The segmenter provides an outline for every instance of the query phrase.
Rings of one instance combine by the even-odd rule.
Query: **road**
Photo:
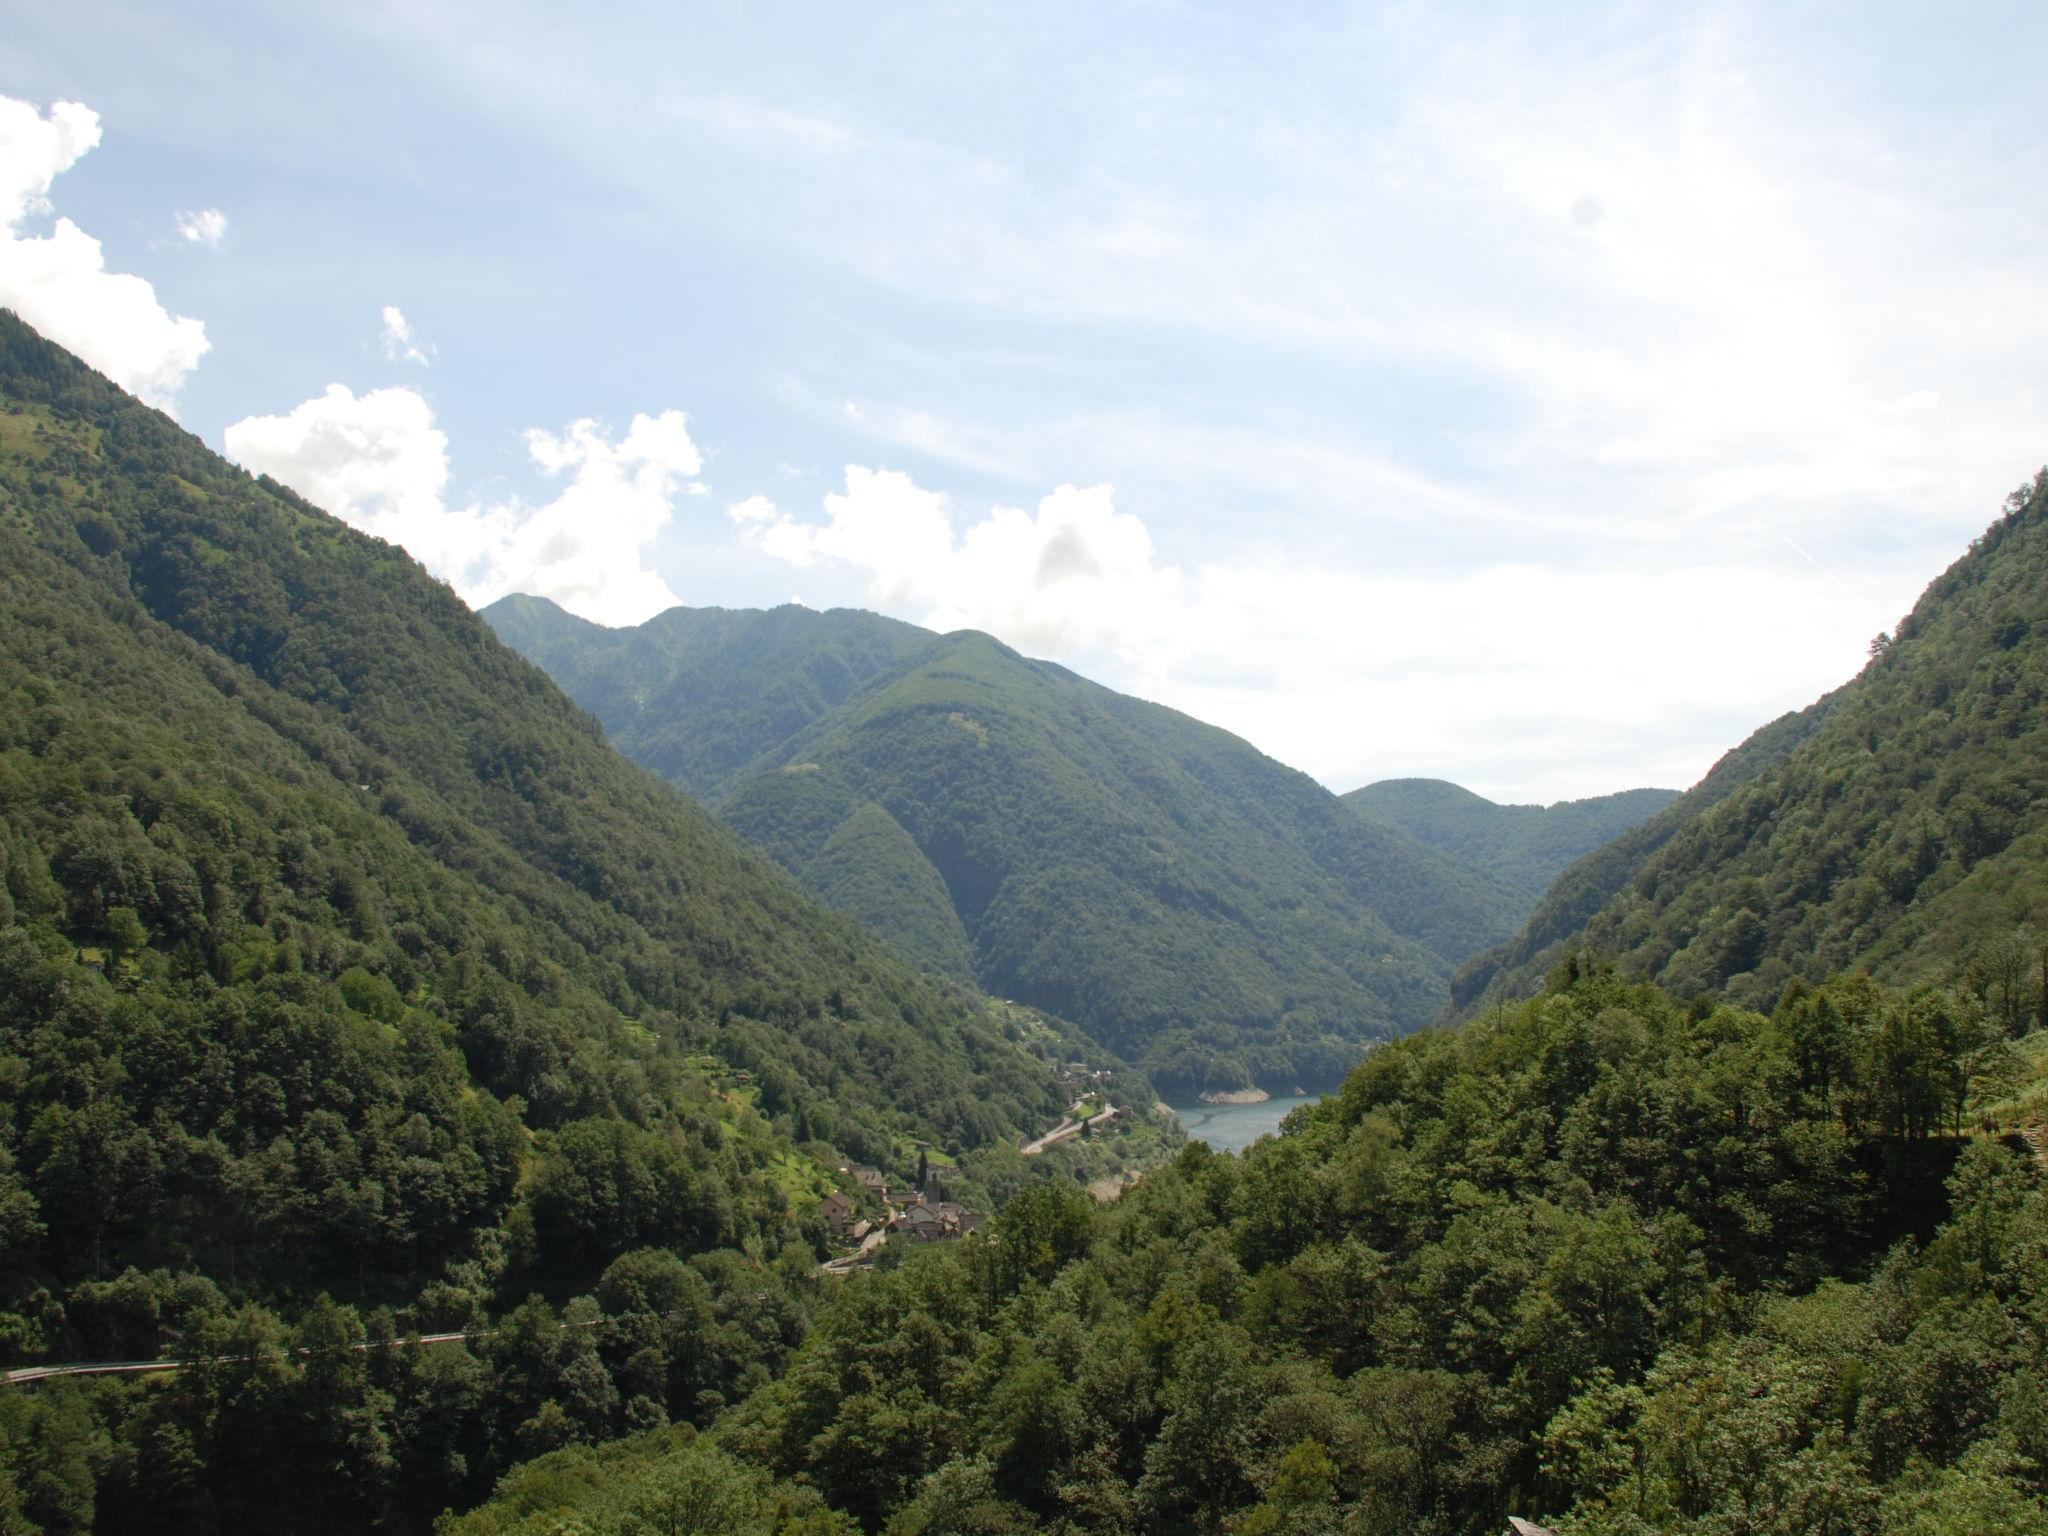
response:
[[[856,1251],[827,1261],[819,1267],[822,1274],[845,1275],[869,1260],[873,1252],[887,1240],[888,1232],[884,1226],[879,1225],[867,1234]]]
[[[1084,1122],[1069,1117],[1044,1135],[1020,1147],[1020,1156],[1037,1156],[1049,1147],[1080,1133],[1084,1125],[1102,1130],[1113,1124],[1117,1111],[1112,1104]],[[1070,1106],[1070,1111],[1078,1111],[1084,1099]]]
[[[9,1370],[4,1374],[10,1385],[29,1386],[58,1377],[114,1375],[145,1375],[175,1372],[201,1365],[245,1361],[255,1357],[244,1356],[140,1361],[104,1361],[38,1365]],[[395,1347],[447,1343],[488,1336],[494,1329],[470,1332],[449,1332],[410,1336],[394,1341]],[[381,1346],[366,1341],[350,1348],[364,1352]],[[313,1351],[301,1349],[291,1352],[301,1357],[309,1356]],[[600,1326],[593,1322],[582,1326]]]
[[[1020,1147],[1020,1155],[1026,1157],[1036,1156],[1052,1145],[1079,1133],[1082,1123],[1071,1118],[1063,1120],[1048,1133]]]

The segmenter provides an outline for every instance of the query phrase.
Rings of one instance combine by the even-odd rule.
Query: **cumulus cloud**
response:
[[[415,363],[423,367],[429,365],[431,349],[425,347],[417,337],[413,328],[397,306],[387,305],[381,311],[381,344],[384,355],[388,360]]]
[[[1110,487],[1060,487],[1030,509],[996,506],[959,524],[949,500],[898,472],[849,466],[844,490],[825,496],[820,520],[795,517],[759,495],[727,510],[744,543],[789,566],[857,576],[873,605],[940,630],[974,627],[1245,735],[1273,755],[1341,786],[1369,761],[1372,777],[1439,773],[1453,761],[1472,788],[1508,797],[1564,798],[1647,781],[1682,787],[1757,723],[1759,697],[1799,706],[1853,673],[1868,606],[1859,594],[1780,561],[1701,560],[1652,571],[1626,561],[1583,567],[1491,560],[1429,574],[1322,566],[1288,550],[1185,568],[1162,561],[1142,519],[1116,509]]]
[[[208,208],[179,214],[176,219],[176,228],[179,235],[188,242],[217,250],[225,239],[228,227],[227,217],[221,210]]]
[[[72,350],[123,387],[156,406],[166,407],[209,346],[201,321],[173,315],[159,303],[151,283],[135,275],[107,272],[101,245],[68,218],[57,217],[49,235],[30,235],[28,225],[53,213],[48,195],[53,181],[101,142],[98,114],[76,102],[57,102],[45,116],[29,103],[0,96],[0,302],[50,339]]]
[[[1180,602],[1181,573],[1157,563],[1148,529],[1139,519],[1116,511],[1111,488],[1062,486],[1039,501],[1036,510],[998,506],[956,538],[947,500],[899,472],[847,466],[845,488],[823,498],[824,522],[804,522],[785,515],[764,497],[753,497],[728,509],[747,543],[775,558],[803,568],[834,562],[857,569],[867,577],[870,599],[881,607],[916,613],[922,623],[941,630],[970,627],[989,629],[1014,644],[1070,655],[1102,651],[1126,653],[1155,644],[1165,615]]]
[[[536,429],[525,434],[528,451],[538,470],[562,485],[546,502],[452,503],[447,441],[424,397],[410,388],[384,388],[359,395],[338,383],[284,415],[245,418],[226,429],[228,454],[253,471],[268,473],[356,527],[404,547],[475,606],[516,590],[541,595],[584,617],[607,624],[635,623],[677,603],[676,595],[646,564],[652,544],[670,520],[675,499],[702,464],[681,411],[635,415],[624,437],[614,439],[592,420],[574,421],[559,433]]]

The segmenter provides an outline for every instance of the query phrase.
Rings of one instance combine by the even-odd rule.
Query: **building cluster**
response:
[[[836,1189],[821,1202],[820,1214],[836,1242],[854,1245],[856,1252],[828,1262],[826,1269],[839,1272],[868,1265],[875,1249],[892,1236],[913,1242],[954,1241],[979,1229],[985,1220],[982,1214],[936,1193],[936,1180],[927,1181],[926,1189],[905,1200],[893,1199],[885,1176],[877,1168],[861,1165],[842,1165],[839,1171],[846,1181],[881,1205],[880,1217],[862,1217],[852,1195]]]
[[[1087,1063],[1078,1061],[1062,1063],[1053,1063],[1051,1070],[1057,1082],[1065,1091],[1076,1094],[1086,1092],[1107,1082],[1114,1075],[1107,1069],[1091,1069]]]
[[[956,1202],[942,1201],[929,1202],[921,1198],[907,1207],[890,1222],[890,1231],[901,1233],[911,1241],[937,1241],[957,1239],[979,1229],[983,1221],[981,1215]]]

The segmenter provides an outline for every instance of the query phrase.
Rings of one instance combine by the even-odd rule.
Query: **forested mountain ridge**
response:
[[[2039,701],[2036,629],[2048,476],[1943,580],[1860,681],[1725,760],[1719,803],[1678,819],[1661,847],[1738,859],[1761,841],[1793,875],[1856,839],[1837,884],[1915,870],[1917,899],[1884,930],[1936,951],[1954,986],[1893,989],[1864,975],[1783,987],[1768,1011],[1637,983],[1582,952],[1531,999],[1381,1045],[1330,1096],[1239,1159],[1192,1148],[1103,1208],[1062,1175],[1025,1184],[979,1233],[885,1259],[841,1288],[818,1278],[802,1215],[832,1160],[816,1136],[907,1170],[918,1134],[975,1144],[1062,1097],[1003,1011],[912,971],[599,740],[597,727],[404,557],[234,469],[0,315],[0,1352],[196,1361],[175,1376],[0,1385],[0,1530],[31,1532],[443,1531],[448,1536],[858,1536],[1331,1536],[1348,1529],[1495,1536],[1511,1511],[1577,1536],[2001,1536],[2048,1527],[2048,1192],[2025,1130],[2047,1107],[2048,975],[1966,960],[1974,922],[2003,944],[2042,864],[2032,854]],[[972,635],[815,716],[765,783],[867,792],[827,838],[848,881],[917,851],[952,899],[953,883],[887,804],[894,783],[965,783],[962,848],[1012,812],[1008,779],[976,768],[1011,740],[1024,770],[1053,773],[1049,727],[1103,730],[1188,818],[1273,780],[1220,734],[1191,738],[1171,711],[1018,680],[1022,659]],[[1178,852],[1114,803],[1087,825],[1119,860]],[[1946,787],[1931,867],[1877,829]],[[1852,734],[1811,820],[1802,757]],[[1716,820],[1764,789],[1781,796],[1731,833]],[[1294,802],[1257,798],[1283,845]]]
[[[2038,965],[2048,908],[2048,526],[2048,472],[2009,497],[2004,514],[1924,594],[1893,637],[1880,637],[1863,672],[1808,712],[1770,728],[1772,752],[1743,749],[1758,767],[1710,803],[1665,825],[1657,848],[1583,912],[1571,942],[1680,992],[1721,992],[1752,1005],[1766,1004],[1794,976],[1810,980],[1855,966],[1899,982],[1939,980],[1973,967],[2013,979]],[[1535,959],[1507,984],[1534,982]],[[1469,1000],[1476,975],[1461,979],[1460,994]]]
[[[975,1006],[934,991],[848,924],[821,911],[720,824],[604,746],[600,727],[399,550],[357,534],[271,482],[255,483],[8,317],[1,356],[14,495],[6,530],[24,562],[61,560],[119,632],[183,646],[209,689],[249,713],[258,697],[386,829],[479,887],[512,886],[537,921],[524,942],[558,965],[571,955],[590,989],[614,1003],[662,1010],[712,1026],[735,1065],[772,1071],[776,1061],[747,1059],[771,1044],[810,1086],[877,1108],[913,1107],[931,1085],[954,1082],[955,1102],[917,1106],[920,1123],[946,1141],[989,1141],[1013,1127],[983,1124],[991,1105],[1023,1109],[1017,1128],[1036,1123],[1051,1091],[1020,1073],[1010,1085],[957,1083],[941,1062],[979,1059],[1010,1074],[1012,1053],[984,1037]],[[876,1029],[897,1035],[888,1051],[916,1069],[888,1082],[851,1040]],[[804,1085],[777,1084],[800,1101]]]
[[[1101,687],[973,631],[941,636],[856,612],[674,610],[634,630],[604,631],[529,597],[495,603],[484,615],[596,712],[621,746],[702,794],[724,793],[719,813],[824,898],[857,916],[928,965],[1072,1019],[1178,1091],[1335,1081],[1365,1042],[1415,1027],[1436,1012],[1450,967],[1512,926],[1518,907],[1496,881],[1392,828],[1350,812],[1323,788],[1226,732]]]
[[[576,617],[543,598],[514,593],[490,605],[483,614],[502,639],[545,670],[567,693],[602,722],[611,741],[628,756],[712,806],[760,767],[777,760],[788,741],[875,680],[896,674],[936,647],[940,637],[918,627],[852,609],[817,612],[793,604],[769,610],[671,609],[636,627],[613,630]]]
[[[849,920],[825,911],[700,807],[612,751],[595,723],[406,556],[243,472],[0,312],[0,1263],[0,1359],[147,1358],[165,1350],[224,1355],[246,1366],[155,1386],[51,1387],[24,1407],[0,1390],[0,1514],[54,1530],[101,1529],[263,1529],[291,1486],[296,1529],[413,1528],[421,1514],[477,1497],[509,1457],[670,1417],[703,1419],[802,1335],[824,1192],[847,1154],[908,1180],[928,1150],[955,1190],[988,1203],[1038,1169],[1070,1178],[1108,1155],[1074,1147],[1022,1164],[1013,1142],[1055,1124],[1069,1103],[1051,1068],[1094,1047],[916,972]],[[316,1370],[284,1352],[294,1337],[321,1358],[409,1327],[457,1328],[516,1312],[496,1343]],[[635,1365],[529,1292],[642,1313],[650,1285],[682,1309]],[[126,1448],[118,1468],[71,1457],[94,1438]]]
[[[1861,976],[1791,992],[1768,1017],[1579,971],[1535,999],[1377,1048],[1342,1088],[1236,1158],[1193,1146],[1103,1210],[1052,1184],[1016,1198],[982,1240],[856,1282],[786,1369],[693,1443],[650,1437],[604,1450],[566,1449],[523,1468],[448,1536],[545,1536],[569,1517],[592,1536],[635,1534],[685,1492],[730,1536],[770,1536],[789,1489],[812,1488],[867,1533],[996,1536],[1334,1536],[1346,1532],[1500,1536],[1512,1513],[1573,1536],[2010,1536],[2048,1528],[2048,1372],[2043,1366],[2048,1187],[2018,1135],[1978,1134],[2022,1077],[2038,1114],[2047,1034],[2011,1040],[1982,993],[1884,990]]]
[[[1660,811],[1569,865],[1542,895],[1514,939],[1470,959],[1452,977],[1450,1011],[1455,1016],[1482,1002],[1531,995],[1592,917],[1623,888],[1684,825],[1784,759],[1817,730],[1840,690],[1804,710],[1789,713],[1763,727],[1717,761],[1702,781],[1673,800]]]
[[[1570,864],[1654,816],[1678,796],[1679,791],[1645,788],[1545,806],[1498,804],[1446,780],[1412,778],[1380,781],[1345,793],[1339,798],[1358,812],[1389,825],[1503,880],[1532,906]]]

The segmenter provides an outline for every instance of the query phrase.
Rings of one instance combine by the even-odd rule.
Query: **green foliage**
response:
[[[721,810],[730,825],[787,866],[821,902],[856,918],[928,969],[970,983],[973,977],[973,959],[968,938],[942,876],[888,811],[873,801],[857,804],[835,780],[823,774],[782,771],[757,778]],[[814,806],[825,810],[824,818],[803,814]]]
[[[6,315],[0,318],[0,892],[0,1362],[179,1356],[209,1362],[170,1378],[52,1384],[0,1411],[0,1521],[109,1530],[274,1528],[274,1509],[304,1509],[303,1530],[416,1529],[427,1514],[477,1498],[515,1457],[673,1421],[703,1421],[770,1374],[807,1325],[817,1199],[844,1155],[907,1172],[921,1141],[943,1150],[967,1199],[988,1169],[1023,1182],[1013,1143],[1056,1122],[1066,1102],[1042,1055],[980,997],[921,977],[853,924],[824,911],[702,809],[609,750],[594,723],[406,557],[237,470]],[[651,1248],[686,1316],[655,1325],[578,1297]],[[408,1344],[410,1330],[473,1330],[471,1343]]]
[[[1436,1012],[1449,966],[1509,931],[1522,906],[1495,880],[1381,822],[1353,814],[1322,788],[1220,730],[1096,686],[969,631],[941,637],[860,612],[674,610],[634,630],[605,631],[523,597],[495,604],[486,617],[596,714],[622,750],[711,799],[730,823],[832,905],[859,918],[925,964],[1060,1015],[1142,1064],[1169,1091],[1338,1081],[1366,1042],[1418,1026]]]
[[[548,1536],[568,1528],[592,1536],[774,1536],[801,1528],[821,1536],[850,1529],[834,1519],[798,1525],[796,1491],[774,1488],[760,1475],[683,1430],[657,1432],[596,1448],[578,1446],[553,1453],[523,1467],[505,1481],[495,1503],[468,1517],[441,1522],[439,1536]]]
[[[1650,819],[1678,797],[1676,790],[1640,789],[1545,806],[1497,804],[1447,781],[1424,779],[1384,780],[1349,792],[1341,797],[1354,811],[1398,829],[1428,845],[1498,877],[1531,908],[1568,865]]]
[[[1104,1209],[1041,1186],[1014,1200],[981,1235],[848,1283],[786,1369],[712,1428],[720,1447],[770,1479],[805,1482],[873,1532],[1329,1533],[1362,1529],[1495,1536],[1512,1510],[1575,1533],[1755,1533],[2031,1530],[2048,1487],[2048,1378],[2039,1365],[2048,1196],[2032,1158],[1995,1139],[1955,1139],[1949,1092],[1974,1031],[1933,1022],[1982,1014],[1965,997],[1886,991],[1859,977],[1796,993],[1771,1015],[1681,1004],[1656,990],[1581,969],[1540,999],[1377,1048],[1343,1087],[1237,1159],[1194,1145]]]
[[[1661,837],[1601,883],[1545,932],[1614,959],[1625,971],[1686,993],[1714,992],[1765,1007],[1794,976],[1811,981],[1854,966],[1899,983],[1965,978],[1981,994],[2000,991],[2013,1031],[2048,1017],[2043,935],[2048,928],[2048,716],[2048,471],[2009,497],[2005,513],[1928,591],[1857,678],[1802,717],[1791,751],[1745,747],[1755,769],[1711,799],[1696,791],[1649,824]],[[1498,979],[1510,992],[1530,986],[1539,963],[1533,922]],[[1461,977],[1460,1001],[1477,998],[1494,976]]]
[[[1838,698],[1839,690],[1802,711],[1788,714],[1763,727],[1718,760],[1703,780],[1652,816],[1573,862],[1548,887],[1512,940],[1472,958],[1451,979],[1452,1012],[1467,1013],[1481,1002],[1533,994],[1575,941],[1589,920],[1622,890],[1684,826],[1784,760],[1817,731]]]

